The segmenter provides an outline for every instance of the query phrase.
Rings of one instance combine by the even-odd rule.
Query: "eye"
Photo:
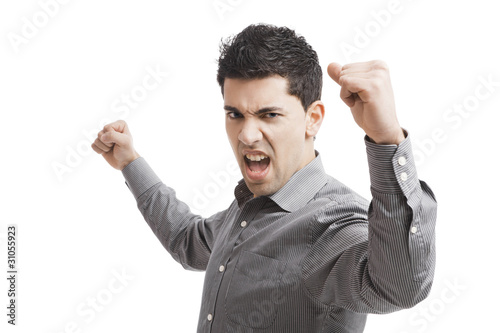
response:
[[[272,112],[268,112],[270,113],[266,113],[264,117],[269,118],[275,118],[279,116],[280,114]]]
[[[226,112],[226,116],[231,119],[235,119],[240,118],[242,117],[241,113],[234,111],[229,111],[231,112]]]

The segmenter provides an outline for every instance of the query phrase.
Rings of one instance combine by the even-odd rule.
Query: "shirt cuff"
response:
[[[403,129],[406,138],[398,145],[394,144],[390,145],[382,145],[371,142],[367,136],[365,136],[365,141],[368,159],[371,184],[372,188],[378,192],[389,193],[399,192],[410,193],[418,182],[418,178],[414,161],[410,139],[410,136],[407,131]]]
[[[134,196],[136,200],[146,191],[154,185],[162,181],[158,177],[148,164],[143,157],[139,157],[127,165],[122,171],[122,173],[125,179],[125,183],[128,187]]]

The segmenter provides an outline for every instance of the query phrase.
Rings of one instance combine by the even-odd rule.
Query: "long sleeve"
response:
[[[372,199],[368,213],[369,227],[369,242],[368,269],[372,282],[376,288],[378,295],[382,295],[392,304],[398,307],[407,308],[413,306],[424,299],[430,291],[434,274],[435,262],[435,228],[437,204],[433,193],[426,183],[418,179],[409,137],[398,145],[377,145],[366,140],[371,186]]]
[[[192,270],[205,270],[210,256],[213,243],[215,230],[224,217],[225,211],[220,212],[207,219],[192,213],[187,205],[176,198],[175,191],[161,182],[159,178],[147,163],[144,158],[140,157],[129,164],[122,171],[126,183],[137,202],[137,206],[147,223],[165,248],[184,268]]]
[[[428,295],[432,284],[435,264],[435,228],[437,204],[434,195],[426,183],[418,179],[409,136],[400,145],[376,145],[365,138],[371,183],[372,199],[369,203],[357,195],[331,196],[332,202],[316,214],[316,220],[312,225],[312,234],[317,236],[302,268],[304,280],[310,293],[323,304],[337,306],[358,313],[387,313],[414,306]]]

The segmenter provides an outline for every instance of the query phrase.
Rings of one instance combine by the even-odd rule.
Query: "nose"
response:
[[[256,143],[261,140],[262,140],[262,133],[258,123],[256,121],[249,119],[251,120],[245,120],[245,121],[238,136],[239,141],[248,146],[250,146]]]

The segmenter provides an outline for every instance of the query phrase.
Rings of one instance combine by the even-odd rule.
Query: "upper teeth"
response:
[[[247,154],[246,156],[249,160],[254,161],[259,161],[264,159],[268,157],[264,155],[251,154]]]

